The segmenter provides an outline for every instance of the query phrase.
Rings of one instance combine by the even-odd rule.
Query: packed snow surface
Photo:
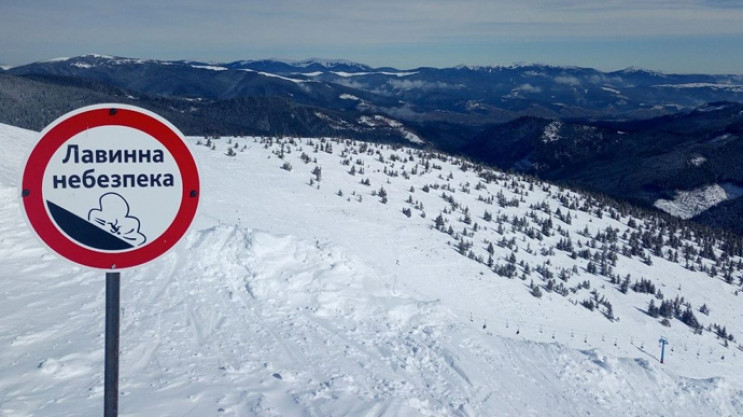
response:
[[[575,244],[590,250],[589,237],[612,226],[623,233],[631,219],[594,208],[587,211],[560,207],[559,196],[581,203],[582,195],[500,173],[485,182],[476,169],[450,157],[426,158],[415,150],[318,139],[188,138],[201,168],[202,200],[195,224],[174,250],[145,266],[122,271],[120,409],[121,416],[597,416],[609,415],[743,416],[742,354],[736,341],[723,341],[706,330],[699,336],[675,318],[667,328],[644,312],[653,296],[632,292],[623,295],[606,277],[586,272],[586,260],[549,249],[569,231]],[[0,416],[101,416],[103,403],[104,273],[73,266],[45,248],[22,219],[18,182],[24,158],[38,139],[38,133],[0,125],[3,154],[0,164]],[[683,292],[696,309],[705,302],[711,309],[709,316],[696,313],[703,325],[719,322],[738,337],[743,327],[737,286],[654,255],[651,264],[621,255],[615,265],[616,275],[649,278],[669,299]],[[547,289],[534,267],[570,271],[569,287],[584,281],[613,304],[613,319],[608,319],[602,306],[593,312],[578,303],[591,296],[585,287],[563,295]],[[514,233],[510,216],[545,221],[547,212],[528,208],[544,202],[571,215],[569,223],[557,219],[546,235]],[[501,277],[483,262],[461,255],[456,245],[471,241],[473,258],[487,258],[487,242],[495,242],[492,256],[499,265],[514,255],[517,277]],[[659,336],[670,339],[665,364],[660,364]],[[438,215],[457,232],[446,233],[433,226]],[[541,298],[534,297],[530,285],[544,288]]]

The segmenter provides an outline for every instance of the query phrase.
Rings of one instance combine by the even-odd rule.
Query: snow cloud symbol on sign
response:
[[[140,223],[138,218],[134,217],[129,214],[129,205],[125,199],[120,195],[116,193],[106,193],[99,198],[99,208],[90,210],[88,214],[88,220],[102,229],[136,247],[145,243],[147,239],[140,231]]]

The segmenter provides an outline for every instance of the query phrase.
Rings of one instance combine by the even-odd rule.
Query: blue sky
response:
[[[668,72],[743,73],[743,1],[719,0],[573,0],[381,0],[369,1],[347,0],[221,0],[213,3],[201,0],[133,0],[114,2],[86,0],[0,0],[0,64],[16,65],[58,57],[93,53],[142,58],[224,61],[266,58],[304,59],[309,57],[342,58],[377,66],[392,66],[405,69],[421,66],[502,65],[532,62],[613,70],[633,66]]]

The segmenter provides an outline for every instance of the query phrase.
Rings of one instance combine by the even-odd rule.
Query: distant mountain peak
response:
[[[331,69],[341,66],[350,67],[355,67],[361,70],[371,70],[371,67],[363,64],[348,60],[340,59],[312,58],[305,59],[307,60],[298,61],[293,64],[296,66],[307,67],[311,66],[315,64],[322,66],[326,68]]]
[[[476,71],[484,69],[489,69],[494,67],[492,66],[483,66],[477,65],[461,64],[455,66],[454,69],[461,70],[465,70]]]
[[[590,69],[574,66],[563,66],[535,63],[516,63],[518,64],[504,65],[469,65],[463,64],[455,66],[455,69],[475,71],[484,71],[491,72],[494,70],[518,70],[522,69],[529,70],[535,69],[562,70],[581,70]]]
[[[91,53],[93,54],[86,54],[77,56],[69,57],[60,57],[52,58],[47,60],[37,61],[37,63],[55,63],[75,61],[96,59],[99,60],[103,60],[126,59],[121,57],[116,57],[108,55],[97,54]]]
[[[372,71],[373,69],[369,66],[351,61],[339,59],[310,58],[303,60],[297,60],[273,58],[268,59],[252,60],[240,60],[220,65],[230,69],[251,69],[257,71],[261,71],[277,73],[284,72],[284,73],[291,72],[303,73],[320,71],[324,72],[329,71],[337,71],[353,73]]]
[[[94,53],[71,57],[60,57],[34,63],[37,64],[62,64],[82,68],[88,68],[106,65],[122,65],[139,64],[152,63],[164,65],[172,65],[179,62],[173,61],[164,61],[148,59],[114,56]]]
[[[637,74],[653,76],[661,77],[665,77],[667,75],[658,71],[650,70],[634,66],[630,66],[616,72],[628,74]]]
[[[118,59],[123,59],[120,57],[116,57],[109,55],[102,54],[98,54],[92,53],[94,54],[87,54],[83,56],[82,57],[111,60]]]

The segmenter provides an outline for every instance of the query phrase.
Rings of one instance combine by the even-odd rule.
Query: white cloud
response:
[[[541,93],[542,90],[541,87],[530,85],[532,84],[526,83],[517,87],[512,90],[512,94],[515,93],[521,92],[530,93]]]
[[[577,78],[573,76],[562,75],[560,76],[556,76],[554,79],[555,82],[560,84],[573,85],[580,85],[581,81]]]
[[[435,90],[452,89],[462,88],[459,86],[438,81],[436,82],[431,82],[420,80],[403,80],[394,79],[386,81],[393,89],[402,90],[415,90],[415,89],[427,91]]]

